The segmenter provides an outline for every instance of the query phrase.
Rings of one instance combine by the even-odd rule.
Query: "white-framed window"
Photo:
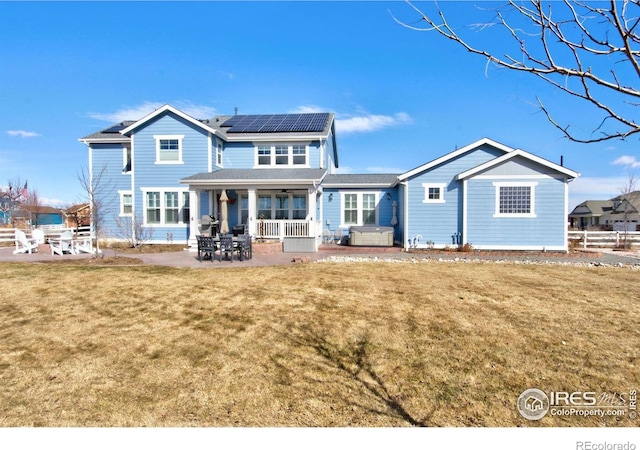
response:
[[[131,216],[133,212],[133,197],[131,191],[118,191],[120,198],[120,216]]]
[[[289,147],[285,145],[276,145],[275,148],[275,164],[278,165],[289,165]]]
[[[131,148],[129,147],[123,147],[123,173],[131,173],[132,169],[132,165]]]
[[[288,220],[304,220],[307,215],[307,196],[303,194],[289,193],[262,193],[258,195],[258,216],[265,219]],[[245,215],[244,208],[242,205],[242,220]],[[247,202],[247,216],[248,214],[248,200]]]
[[[182,164],[182,141],[185,135],[155,135],[154,138],[156,141],[156,164]]]
[[[423,203],[445,203],[444,193],[445,193],[446,183],[422,183],[422,187],[424,188],[424,194]]]
[[[307,146],[303,145],[292,145],[292,165],[308,165],[307,158]]]
[[[343,192],[341,195],[341,206],[342,212],[341,216],[342,222],[341,227],[367,225],[376,225],[378,222],[378,193],[356,192]]]
[[[258,167],[274,166],[303,167],[308,167],[308,146],[300,144],[291,145],[285,144],[261,144],[256,147],[256,156],[255,165]]]
[[[181,226],[189,223],[189,192],[184,190],[168,189],[143,189],[144,207],[144,225],[167,226]]]
[[[215,141],[215,145],[216,165],[222,168],[223,164],[223,159],[222,144],[217,138]]]
[[[494,182],[495,190],[495,208],[494,217],[524,217],[529,218],[536,217],[535,210],[535,188],[538,182]]]
[[[270,146],[259,146],[257,149],[257,164],[261,166],[268,166],[272,165],[272,161],[271,156],[272,152]]]

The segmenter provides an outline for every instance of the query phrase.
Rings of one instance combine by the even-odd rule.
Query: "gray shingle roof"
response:
[[[184,178],[180,181],[185,183],[202,181],[207,182],[225,181],[230,182],[240,182],[244,181],[251,182],[271,182],[275,181],[290,182],[294,182],[298,181],[307,183],[318,182],[322,179],[326,172],[326,169],[309,169],[311,168],[297,169],[293,168],[287,169],[270,168],[268,169],[222,169],[218,171],[198,173]]]
[[[97,132],[91,134],[80,139],[81,141],[85,140],[89,141],[98,140],[116,140],[120,142],[125,142],[130,140],[130,138],[121,134],[117,131],[108,133],[104,131],[117,127],[122,126],[123,128],[132,125],[135,121],[128,120],[111,125]]]
[[[326,176],[322,184],[327,187],[349,185],[351,186],[356,185],[371,185],[392,187],[397,183],[399,174],[331,174]]]

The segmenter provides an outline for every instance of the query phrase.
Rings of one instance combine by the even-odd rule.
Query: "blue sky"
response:
[[[494,68],[433,33],[414,31],[396,24],[391,15],[412,24],[419,18],[405,2],[263,2],[0,2],[0,16],[5,18],[0,34],[0,186],[17,176],[28,182],[46,203],[56,206],[82,201],[82,190],[76,176],[87,164],[87,149],[78,139],[124,119],[138,119],[166,102],[198,118],[233,113],[236,106],[240,114],[328,111],[336,113],[341,172],[403,172],[486,136],[559,163],[562,154],[566,166],[582,174],[570,187],[570,208],[584,199],[603,199],[618,195],[629,174],[640,168],[637,139],[585,145],[570,142],[552,127],[536,105],[537,96],[562,120],[569,120],[574,128],[593,129],[588,110],[547,85],[524,75]],[[493,16],[489,9],[502,3],[444,2],[443,6],[459,24],[481,24]],[[493,30],[464,29],[481,42],[495,45]]]

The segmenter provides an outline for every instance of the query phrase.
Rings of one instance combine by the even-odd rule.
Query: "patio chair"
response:
[[[215,251],[216,245],[215,247],[214,237],[210,236],[199,235],[196,236],[198,245],[198,258],[201,263],[203,259],[209,259],[213,262],[213,255]]]
[[[13,254],[26,253],[38,252],[38,245],[35,239],[31,238],[27,238],[26,234],[21,230],[16,229],[15,234],[15,242],[16,248],[13,252]]]
[[[218,257],[220,262],[222,262],[223,255],[228,256],[231,262],[233,262],[234,247],[233,236],[232,234],[221,234],[219,240],[219,244],[217,248],[213,253],[218,252]]]
[[[322,242],[325,244],[331,243],[332,239],[332,235],[330,230],[327,228],[325,228],[322,233]]]
[[[35,240],[36,244],[44,244],[45,242],[45,234],[43,230],[39,229],[34,229],[32,232],[32,238]]]
[[[56,254],[61,255],[66,253],[71,254],[76,253],[73,240],[73,233],[70,231],[64,231],[59,238],[48,239],[50,246],[52,255]]]
[[[336,244],[340,244],[342,239],[342,230],[339,228],[335,230],[334,235],[334,243]]]
[[[245,234],[238,236],[237,241],[237,247],[236,247],[240,261],[244,261],[246,259],[252,259],[252,243],[251,236],[245,233]]]
[[[95,252],[94,247],[93,249],[92,241],[90,237],[84,237],[76,240],[74,244],[74,249],[76,253],[87,253],[94,254]]]

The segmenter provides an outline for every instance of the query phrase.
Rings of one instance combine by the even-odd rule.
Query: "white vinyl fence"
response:
[[[66,228],[56,225],[54,226],[45,226],[37,227],[45,232],[45,240],[52,238],[59,238],[64,231],[72,231],[77,238],[91,237],[91,232],[90,227],[81,227],[77,230],[74,228]],[[15,232],[16,228],[0,228],[0,245],[7,246],[15,243]],[[32,237],[32,230],[26,229],[22,229],[28,237]]]
[[[568,231],[569,242],[576,247],[585,249],[588,248],[621,248],[625,247],[635,249],[640,248],[640,232],[609,231]]]

